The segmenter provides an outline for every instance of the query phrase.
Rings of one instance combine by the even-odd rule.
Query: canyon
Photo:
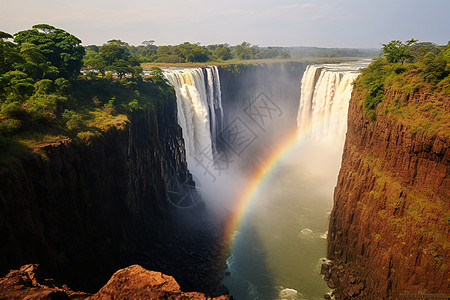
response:
[[[16,160],[14,168],[0,166],[0,274],[5,275],[13,268],[8,278],[16,277],[39,264],[43,278],[55,278],[57,282],[67,284],[74,290],[83,290],[92,299],[116,292],[104,285],[115,271],[130,277],[157,271],[175,277],[170,280],[159,273],[154,275],[169,282],[174,288],[169,291],[155,291],[155,297],[170,296],[190,299],[187,293],[202,292],[191,297],[218,297],[228,292],[222,284],[229,245],[223,239],[223,221],[212,213],[207,201],[200,200],[187,209],[168,201],[169,182],[176,178],[193,186],[192,175],[204,177],[204,170],[194,168],[195,158],[207,151],[207,157],[213,157],[224,152],[239,160],[238,169],[249,175],[270,152],[297,127],[298,118],[310,114],[314,107],[302,107],[300,83],[309,63],[282,63],[251,65],[231,65],[190,69],[183,77],[175,70],[169,80],[178,92],[157,103],[154,108],[131,113],[126,121],[117,124],[86,143],[77,143],[69,139],[38,145],[33,153]],[[357,298],[366,299],[392,298],[413,293],[450,294],[448,219],[450,191],[448,134],[427,135],[413,130],[392,116],[378,112],[376,122],[364,115],[362,102],[365,96],[363,91],[354,89],[349,105],[345,144],[329,223],[327,256],[332,261],[323,265],[321,272],[337,299]],[[258,139],[238,154],[220,136],[224,129],[234,124],[237,120],[248,125]],[[189,131],[192,108],[180,106],[176,99],[189,81],[191,85],[203,85],[204,103],[196,104],[204,113]],[[278,115],[277,121],[258,124],[247,110],[260,96],[275,103]],[[404,104],[424,106],[436,100],[432,93],[420,91],[403,97]],[[342,119],[328,125],[328,136],[343,136],[346,130],[334,135],[333,127],[342,127]],[[401,96],[400,90],[386,95],[388,104]],[[309,68],[311,72],[322,73],[322,68]],[[444,100],[443,108],[448,111],[448,101]],[[72,292],[66,289],[64,293],[70,297]]]

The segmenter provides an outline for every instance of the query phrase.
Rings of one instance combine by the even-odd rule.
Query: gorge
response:
[[[424,137],[386,117],[381,117],[374,122],[363,114],[361,90],[352,91],[352,83],[367,62],[354,62],[337,65],[310,65],[298,62],[268,64],[211,66],[196,68],[163,68],[163,73],[175,91],[157,104],[153,110],[131,114],[129,120],[111,128],[87,145],[77,145],[68,140],[37,146],[46,156],[23,157],[18,174],[6,168],[0,169],[0,197],[2,204],[0,223],[1,256],[0,265],[3,273],[27,263],[40,263],[44,269],[72,287],[94,291],[104,284],[114,270],[138,263],[147,268],[174,276],[184,291],[197,291],[216,296],[224,292],[223,283],[236,299],[320,299],[335,288],[335,300],[350,297],[370,299],[426,289],[428,293],[449,292],[448,259],[448,225],[440,224],[448,207],[448,136]],[[424,220],[408,220],[408,229],[399,225],[400,216],[413,205],[416,193],[423,202],[415,215],[426,214]],[[426,105],[432,96],[416,92],[405,101]],[[412,240],[427,244],[425,248],[413,244]],[[82,274],[93,273],[89,283]],[[391,204],[394,198],[402,203]],[[320,276],[321,270],[328,284]]]
[[[347,64],[308,66],[303,77],[300,97],[290,89],[283,89],[284,95],[278,92],[282,81],[274,76],[282,74],[283,79],[290,76],[282,65],[280,69],[246,73],[240,81],[246,90],[228,111],[225,105],[225,131],[228,123],[234,124],[236,116],[254,132],[260,133],[249,146],[252,157],[265,144],[269,145],[265,152],[260,152],[259,163],[265,166],[267,179],[249,178],[262,167],[245,162],[246,149],[234,157],[239,167],[231,165],[219,174],[215,173],[214,178],[221,176],[220,184],[227,183],[228,198],[220,199],[231,207],[229,214],[236,217],[241,225],[231,224],[233,232],[227,232],[228,237],[232,235],[230,257],[227,261],[229,275],[223,281],[236,299],[271,299],[287,297],[294,299],[308,299],[319,298],[328,291],[318,273],[317,267],[325,253],[327,214],[331,208],[331,197],[339,166],[346,125],[346,114],[351,91],[351,84],[358,74],[358,69],[367,65],[367,61]],[[175,88],[178,96],[178,106],[184,109],[179,123],[186,132],[197,129],[200,134],[190,133],[191,137],[198,136],[198,140],[188,138],[193,147],[200,145],[210,151],[218,141],[213,139],[212,122],[218,117],[211,117],[214,108],[205,91],[213,90],[214,86],[208,86],[208,72],[204,70],[175,68],[163,70]],[[260,190],[250,197],[242,196],[242,188],[233,183],[237,178],[245,182],[244,186]],[[203,150],[197,152],[190,162],[194,165],[193,172],[203,154]],[[265,123],[252,124],[253,116],[263,116]],[[208,178],[202,177],[201,170],[198,179],[203,187],[208,185]],[[283,123],[276,119],[278,111],[286,112]],[[293,264],[299,266],[301,271],[290,270]],[[224,149],[226,155],[232,155],[233,149]],[[207,171],[213,173],[218,170],[213,165]],[[331,167],[318,162],[322,160],[331,163]],[[233,146],[232,142],[222,139],[222,143]],[[298,84],[290,83],[298,94]],[[258,131],[258,125],[264,125],[264,132]],[[185,115],[192,116],[187,125]],[[313,232],[310,228],[318,229],[321,233]],[[215,157],[223,157],[215,150]],[[210,67],[213,74],[217,67]],[[290,80],[283,83],[289,87]],[[315,183],[307,188],[308,182]],[[268,114],[273,112],[273,120]],[[219,189],[212,184],[214,191]],[[297,116],[291,111],[298,111]],[[289,136],[287,143],[284,136]],[[233,198],[238,198],[234,205]]]

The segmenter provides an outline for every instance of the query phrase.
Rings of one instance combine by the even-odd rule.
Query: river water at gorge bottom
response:
[[[249,299],[323,299],[323,295],[330,291],[320,275],[320,267],[326,252],[327,243],[326,239],[334,189],[340,164],[341,152],[342,147],[318,145],[310,145],[306,147],[299,146],[291,151],[289,156],[285,156],[277,169],[261,187],[239,230],[234,232],[231,254],[228,260],[228,270],[231,274],[225,276],[223,282],[229,289],[231,294],[236,300]]]

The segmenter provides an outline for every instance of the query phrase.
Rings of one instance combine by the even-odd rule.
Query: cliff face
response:
[[[13,168],[0,168],[0,273],[5,274],[11,269],[30,262],[40,263],[44,271],[79,288],[95,289],[109,277],[113,270],[117,269],[120,257],[133,252],[139,247],[159,242],[170,235],[170,204],[166,201],[165,184],[170,177],[179,172],[187,172],[184,154],[184,145],[179,127],[176,123],[176,103],[174,98],[156,105],[153,110],[142,111],[130,116],[130,121],[111,128],[87,144],[77,144],[68,139],[36,147],[46,156],[35,154],[20,158]]]
[[[328,255],[334,262],[330,270],[325,270],[327,280],[331,278],[330,286],[337,287],[336,292],[337,298],[354,297],[364,299],[378,299],[418,293],[435,294],[450,294],[450,253],[449,230],[450,190],[450,157],[448,133],[441,132],[429,134],[418,131],[398,120],[394,116],[377,112],[377,119],[373,122],[363,116],[363,104],[364,95],[358,90],[354,90],[350,104],[348,118],[348,130],[344,150],[342,164],[334,197],[334,205],[331,215],[328,242]],[[438,99],[432,93],[416,92],[404,97],[404,104],[413,107],[422,107],[430,103],[439,103],[448,112],[448,100]],[[386,95],[387,103],[399,98],[399,92],[391,91]]]

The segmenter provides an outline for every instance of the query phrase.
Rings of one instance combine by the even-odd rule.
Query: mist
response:
[[[194,181],[197,198],[192,201],[201,203],[218,224],[219,231],[232,225],[233,239],[225,242],[230,251],[227,261],[227,274],[223,281],[237,299],[275,299],[288,295],[292,300],[330,292],[319,274],[318,268],[326,255],[326,239],[334,189],[340,165],[346,129],[347,112],[353,81],[357,76],[359,68],[366,66],[368,61],[332,65],[313,65],[306,68],[302,65],[246,66],[239,70],[221,69],[214,66],[199,68],[164,68],[163,73],[176,90],[178,111],[178,121],[183,131],[188,167]],[[243,199],[242,194],[249,188],[255,189],[252,199]],[[266,168],[263,179],[254,176],[262,167]],[[241,224],[229,224],[233,215],[237,215]],[[243,206],[245,211],[236,211]],[[301,269],[292,269],[293,264]]]

